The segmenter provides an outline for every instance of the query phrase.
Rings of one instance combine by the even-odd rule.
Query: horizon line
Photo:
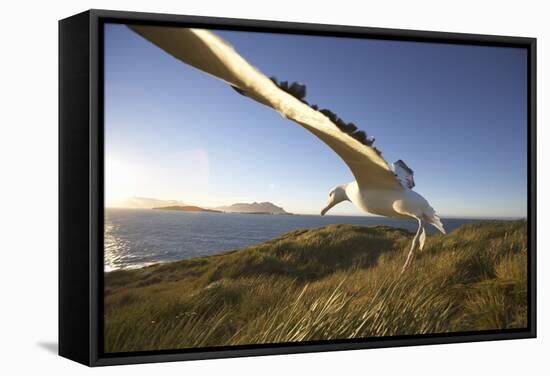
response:
[[[439,216],[443,219],[468,219],[491,220],[523,220],[527,219],[528,215],[493,216],[489,215],[485,216],[475,215],[444,215],[440,214]],[[409,220],[406,218],[396,218],[374,215],[368,213],[362,214],[327,214],[323,217],[356,217],[379,218],[385,218],[395,220]],[[113,206],[104,205],[104,209],[143,210],[154,210],[154,208],[145,208]],[[318,213],[309,213],[287,212],[289,214],[278,214],[276,215],[314,216],[322,216]],[[226,212],[221,212],[218,214],[250,214],[248,213]],[[206,209],[210,209],[210,207],[203,207]]]

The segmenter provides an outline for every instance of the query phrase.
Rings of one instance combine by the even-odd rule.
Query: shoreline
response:
[[[176,263],[188,260],[192,260],[216,256],[222,256],[227,253],[236,252],[260,245],[267,242],[272,242],[280,238],[297,231],[310,230],[320,230],[328,226],[332,226],[335,224],[329,224],[321,226],[307,229],[303,228],[298,228],[284,233],[269,239],[265,240],[243,247],[226,249],[215,253],[204,255],[200,255],[189,257],[184,257],[174,260],[158,260],[149,262],[145,262],[133,265],[129,265],[124,267],[112,268],[104,264],[104,274],[119,271],[137,270],[147,268],[152,266],[169,264],[170,263]],[[465,226],[473,224],[488,224],[498,222],[510,223],[517,222],[524,222],[521,220],[494,220],[477,220],[463,224],[446,234],[449,235]],[[368,228],[382,228],[402,230],[412,236],[414,235],[414,232],[402,228],[380,224],[378,225],[349,225],[354,226]],[[436,233],[435,236],[443,236],[439,233]],[[429,235],[427,241],[433,236],[435,235]]]

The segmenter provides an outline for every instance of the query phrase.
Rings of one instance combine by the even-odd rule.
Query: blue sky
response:
[[[369,40],[226,31],[215,31],[251,63],[267,75],[290,81],[299,81],[307,85],[307,101],[334,111],[347,122],[352,121],[376,139],[376,144],[389,163],[402,158],[415,172],[416,191],[423,195],[441,215],[463,217],[518,217],[526,215],[527,181],[527,97],[526,49]],[[106,205],[129,196],[139,196],[181,200],[190,204],[214,206],[237,202],[270,201],[294,213],[318,213],[326,203],[328,192],[336,185],[353,181],[353,176],[339,157],[311,134],[268,108],[237,94],[224,83],[178,61],[122,25],[105,25],[105,115]],[[348,202],[333,208],[333,214],[363,214]]]

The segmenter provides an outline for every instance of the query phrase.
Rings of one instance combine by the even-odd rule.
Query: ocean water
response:
[[[135,268],[155,263],[173,261],[195,257],[209,255],[252,245],[300,228],[315,228],[330,224],[385,225],[402,228],[415,232],[417,228],[417,222],[413,220],[403,220],[378,217],[293,215],[229,214],[199,212],[195,213],[146,209],[105,209],[104,260],[105,271],[123,268]],[[442,219],[448,233],[465,223],[480,221],[476,219],[453,219]],[[438,232],[431,225],[427,230],[429,235]]]

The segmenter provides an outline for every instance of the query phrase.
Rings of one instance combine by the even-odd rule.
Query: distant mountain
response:
[[[176,206],[155,207],[152,209],[161,210],[170,210],[177,211],[196,212],[210,212],[221,213],[221,211],[219,210],[207,209],[196,206],[181,206],[176,205]]]
[[[114,203],[113,205],[109,205],[110,207],[123,208],[128,208],[151,209],[156,207],[171,206],[183,206],[187,205],[184,202],[176,200],[162,200],[153,198],[141,197],[130,197]]]
[[[190,205],[178,200],[166,200],[144,197],[130,197],[109,205],[109,207],[116,208],[154,209],[187,211],[190,212],[219,212],[236,213],[259,214],[292,214],[287,212],[281,207],[277,206],[270,202],[236,203],[232,205],[210,208],[203,208],[198,206]]]
[[[287,212],[281,207],[279,207],[270,202],[262,202],[260,203],[256,202],[251,203],[237,203],[227,206],[221,206],[214,209],[225,211],[223,212],[236,213],[259,214],[292,214]]]

